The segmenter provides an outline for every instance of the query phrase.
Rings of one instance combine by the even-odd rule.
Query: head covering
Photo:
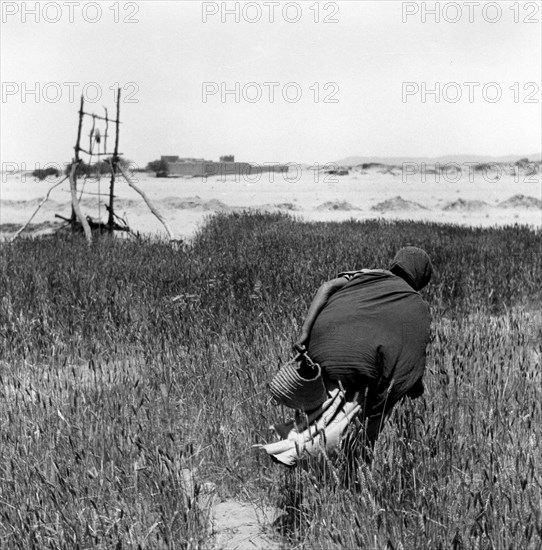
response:
[[[392,272],[402,277],[417,291],[421,289],[427,285],[431,278],[432,272],[432,266],[431,261],[427,253],[420,248],[409,246],[400,249],[397,253],[392,262],[390,269]]]

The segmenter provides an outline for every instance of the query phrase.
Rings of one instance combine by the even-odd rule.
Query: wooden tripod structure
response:
[[[116,230],[125,231],[131,231],[126,224],[120,225],[116,220],[121,220],[114,214],[114,193],[116,178],[120,173],[126,181],[143,199],[151,211],[163,225],[170,239],[174,241],[174,236],[166,221],[154,206],[148,197],[135,183],[126,172],[122,166],[118,149],[119,143],[120,115],[120,101],[121,91],[118,87],[116,106],[116,119],[108,119],[107,109],[104,117],[84,112],[84,99],[81,95],[78,131],[74,157],[69,174],[72,204],[72,214],[70,222],[74,228],[78,221],[83,228],[86,238],[89,244],[92,240],[91,224],[82,214],[77,196],[77,167],[81,164],[80,151],[91,156],[95,154],[99,158],[103,156],[110,156],[109,164],[111,172],[109,191],[108,220],[105,225],[100,222],[92,224],[95,228],[104,229],[110,233]],[[95,134],[95,119],[104,120],[106,124],[104,136],[104,152],[93,153],[91,140],[101,138],[99,133]],[[81,147],[81,136],[84,116],[92,117],[93,125],[91,130],[89,152]],[[113,153],[107,153],[107,143],[108,131],[110,122],[115,124],[115,143]]]
[[[80,155],[80,151],[91,156],[95,154],[99,161],[101,156],[110,156],[110,163],[111,175],[109,193],[108,220],[104,227],[107,231],[111,233],[115,230],[120,230],[129,231],[128,226],[121,226],[115,222],[114,205],[114,190],[116,174],[119,172],[119,160],[120,160],[118,148],[119,140],[120,118],[120,99],[121,91],[119,87],[117,91],[116,112],[116,119],[110,120],[106,109],[104,118],[84,111],[84,98],[81,94],[77,140],[74,148],[75,154],[70,168],[69,175],[72,205],[72,212],[70,220],[73,229],[76,225],[78,221],[81,224],[88,242],[92,242],[92,234],[89,222],[82,214],[77,196],[77,169],[82,161]],[[95,119],[104,120],[106,125],[105,133],[103,137],[104,141],[104,152],[93,153],[92,148],[92,142],[93,138],[98,139],[99,133],[95,134]],[[87,151],[81,147],[81,136],[84,116],[92,117],[93,124],[91,129],[89,151]],[[109,121],[115,124],[115,144],[113,153],[108,153],[106,149],[109,125]]]
[[[154,206],[146,194],[134,182],[123,167],[119,150],[120,110],[120,98],[121,92],[120,87],[117,91],[116,112],[116,118],[110,120],[106,108],[104,117],[84,111],[84,99],[81,95],[78,127],[76,144],[74,148],[75,154],[66,176],[52,186],[45,197],[39,204],[28,221],[17,231],[11,240],[14,241],[26,228],[49,197],[52,190],[68,179],[70,183],[71,201],[72,210],[70,219],[58,214],[54,215],[70,223],[73,230],[81,226],[85,234],[86,239],[89,245],[92,241],[92,229],[109,232],[120,231],[132,232],[124,220],[117,216],[114,211],[114,193],[116,180],[119,174],[125,179],[129,186],[135,190],[143,199],[150,210],[163,225],[170,239],[174,241],[174,236],[166,221]],[[77,170],[83,161],[80,153],[99,157],[110,157],[107,161],[111,174],[109,189],[108,219],[105,224],[98,220],[97,222],[83,215],[77,195]],[[92,117],[92,128],[90,134],[90,143],[88,152],[81,145],[81,139],[84,116]],[[107,151],[107,141],[110,122],[115,124],[115,141],[113,153]],[[94,141],[100,143],[103,137],[104,145],[104,151],[96,153],[92,150]],[[97,120],[105,121],[105,131],[102,137],[95,125]]]

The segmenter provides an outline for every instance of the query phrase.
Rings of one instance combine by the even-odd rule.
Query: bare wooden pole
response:
[[[75,150],[75,155],[74,162],[72,166],[78,167],[80,163],[80,159],[79,155],[82,126],[84,114],[83,108],[84,106],[84,98],[82,93],[80,102],[79,119],[78,131],[76,144],[74,148]],[[76,171],[73,171],[72,175],[70,178],[70,187],[74,187],[75,193],[77,190],[77,178]],[[72,201],[72,205],[71,222],[73,228],[76,220],[76,213]]]
[[[116,115],[116,119],[115,123],[116,127],[115,146],[115,155],[118,155],[119,134],[120,122],[120,101],[121,91],[120,86],[117,91],[117,96]]]
[[[115,175],[117,171],[119,162],[118,152],[119,138],[120,110],[120,100],[121,90],[119,86],[117,93],[116,118],[115,124],[116,128],[115,145],[114,152],[111,164],[111,175],[110,188],[109,207],[108,211],[109,213],[107,225],[111,233],[113,231],[114,223],[114,195]]]
[[[73,162],[71,168],[69,177],[72,203],[72,211],[83,228],[87,242],[90,244],[92,241],[92,235],[90,227],[80,208],[79,202],[77,198],[76,183],[75,175],[78,164],[77,162]]]
[[[171,240],[174,240],[174,235],[167,223],[163,217],[154,206],[150,200],[144,192],[133,182],[131,180],[122,167],[119,164],[118,169],[119,171],[127,182],[129,186],[133,188],[138,194],[140,194],[150,210],[157,218],[162,224]]]
[[[93,141],[95,130],[95,124],[96,122],[95,115],[92,115],[92,127],[89,136],[89,148],[90,154],[92,157],[93,151],[93,145],[94,147]],[[89,159],[89,164],[91,164],[93,159]]]
[[[108,136],[109,126],[108,112],[106,107],[104,107],[105,113],[105,126],[104,143],[104,148],[103,146],[104,155],[107,151],[107,140]]]

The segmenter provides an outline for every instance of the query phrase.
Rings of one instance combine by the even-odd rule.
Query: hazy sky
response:
[[[259,162],[326,162],[350,155],[401,156],[410,157],[468,153],[493,155],[526,154],[541,151],[541,2],[439,2],[439,22],[435,21],[435,2],[358,1],[342,2],[152,2],[2,2],[1,51],[1,159],[3,163],[66,162],[71,158],[76,137],[78,101],[83,88],[89,101],[86,110],[102,115],[104,106],[114,113],[113,88],[119,82],[122,88],[120,151],[141,166],[163,154],[216,159],[223,154],[236,154],[236,160]],[[84,133],[83,145],[88,145],[88,125]]]

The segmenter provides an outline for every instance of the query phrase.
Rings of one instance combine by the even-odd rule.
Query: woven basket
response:
[[[290,362],[282,367],[272,380],[269,387],[271,393],[273,397],[278,403],[293,409],[298,409],[304,411],[309,411],[318,407],[326,400],[327,394],[321,373],[321,369],[319,365],[315,363],[311,378],[307,378],[301,375],[301,365]]]

